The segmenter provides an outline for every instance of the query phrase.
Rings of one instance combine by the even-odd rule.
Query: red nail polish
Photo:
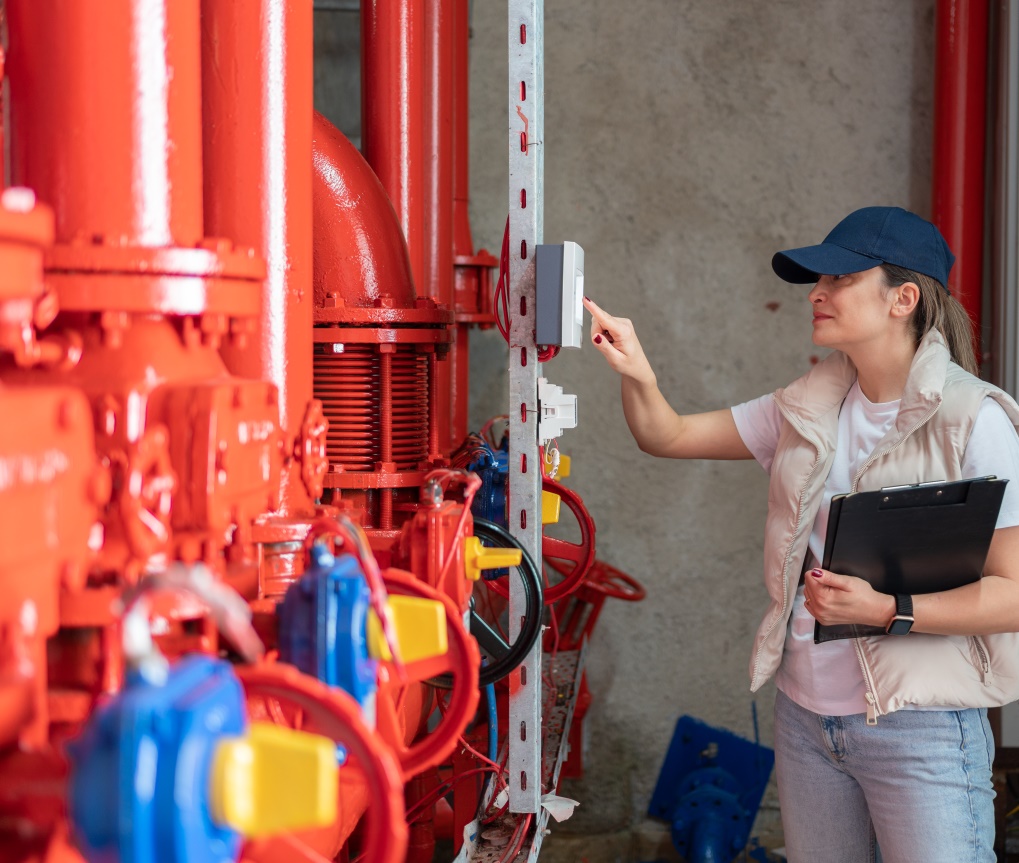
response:
[[[603,338],[599,335],[595,335],[594,337],[594,341],[596,344],[600,344]]]
[[[816,568],[811,570],[810,574],[816,578],[821,578],[823,574],[821,569]]]

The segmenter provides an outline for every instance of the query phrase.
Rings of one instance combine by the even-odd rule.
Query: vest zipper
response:
[[[874,690],[872,675],[864,657],[863,651],[858,639],[854,639],[854,644],[863,675],[866,689],[865,697],[867,704],[866,722],[868,726],[876,725],[878,717],[881,713]],[[878,459],[892,452],[932,418],[940,405],[941,401],[907,432],[901,436],[893,446],[871,456],[858,471],[851,486],[851,492],[856,492],[862,475],[870,465]]]
[[[975,647],[980,658],[981,666],[981,676],[982,682],[986,684],[990,675],[990,663],[985,649],[979,637],[970,635],[970,639]]]
[[[879,458],[883,457],[898,448],[908,438],[931,419],[940,405],[940,400],[931,411],[925,414],[923,418],[908,431],[902,435],[894,445],[878,453],[872,455],[857,472],[851,487],[851,492],[857,492],[859,481],[866,469]]]
[[[782,571],[783,600],[781,616],[777,617],[762,638],[755,657],[753,678],[751,682],[751,689],[755,688],[759,679],[761,655],[765,644],[779,621],[785,617],[788,600],[788,581],[787,574],[792,552],[792,543],[787,549]],[[798,533],[802,520],[805,494],[822,460],[821,453],[821,447],[813,441],[807,440],[815,447],[816,457],[810,472],[799,493],[797,522],[796,520],[793,531],[794,536]]]
[[[853,640],[858,659],[860,663],[866,690],[865,695],[865,699],[867,703],[866,722],[867,726],[875,726],[880,712],[876,697],[873,691],[873,682],[863,656],[862,649],[858,638]]]

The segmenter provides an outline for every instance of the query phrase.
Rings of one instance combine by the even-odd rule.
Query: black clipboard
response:
[[[879,490],[838,495],[832,498],[822,565],[828,571],[863,578],[882,594],[921,594],[953,589],[980,579],[1008,480],[990,477],[892,487]],[[858,624],[822,625],[815,621],[814,642],[885,634],[885,628]]]

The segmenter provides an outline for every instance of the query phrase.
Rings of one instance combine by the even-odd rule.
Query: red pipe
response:
[[[315,352],[315,390],[330,423],[327,453],[332,469],[324,481],[333,494],[342,488],[345,503],[360,508],[375,540],[379,531],[399,526],[392,519],[394,493],[406,503],[416,501],[416,489],[422,480],[421,463],[436,460],[434,402],[422,388],[434,379],[435,351],[447,343],[451,313],[438,309],[432,300],[415,296],[406,244],[396,213],[381,183],[361,154],[329,121],[317,114],[314,121],[314,169],[313,192],[315,340],[327,346]],[[390,384],[392,424],[384,422],[382,396]],[[331,352],[329,343],[344,345],[340,353]],[[368,488],[373,502],[364,497]]]
[[[259,334],[245,350],[224,348],[223,355],[231,372],[241,377],[265,380],[279,388],[281,426],[291,437],[299,433],[312,392],[312,111],[313,11],[308,0],[201,0],[202,26],[206,233],[254,248],[266,261],[267,275],[263,287]],[[297,461],[292,459],[282,479],[280,516],[300,516],[315,512]]]
[[[425,5],[425,54],[427,97],[424,108],[425,242],[425,280],[419,283],[420,293],[448,308],[454,307],[453,264],[453,201],[454,197],[453,150],[454,11],[451,0],[434,0]],[[436,364],[438,403],[435,407],[439,445],[443,452],[449,453],[457,442],[451,439],[452,420],[458,401],[466,402],[467,392],[456,392],[450,362]]]
[[[982,318],[983,252],[985,196],[985,150],[986,138],[988,11],[988,0],[938,0],[935,27],[934,135],[932,161],[932,220],[939,228],[957,257],[948,286],[974,321],[978,359]]]
[[[362,151],[390,197],[406,238],[413,276],[416,284],[425,284],[424,200],[425,190],[423,156],[425,65],[425,25],[424,4],[418,0],[367,0],[362,5]]]
[[[490,309],[491,299],[490,270],[497,262],[486,252],[475,252],[469,217],[469,0],[452,0],[453,85],[452,90],[453,143],[452,147],[454,179],[452,214],[454,265],[454,302],[457,323],[454,335],[454,343],[448,359],[452,410],[449,443],[451,449],[459,445],[467,434],[469,415],[469,403],[470,330],[473,325],[490,326],[495,322]]]
[[[468,210],[470,193],[469,182],[469,44],[470,37],[469,18],[469,0],[453,0],[453,98],[452,109],[454,125],[453,143],[454,165],[453,233],[454,253],[459,256],[474,256],[474,246]]]
[[[110,0],[102,6],[101,24],[91,4],[50,0],[6,4],[10,41],[8,61],[12,111],[11,168],[14,185],[27,185],[55,210],[57,243],[103,240],[123,246],[195,246],[202,237],[202,156],[200,102],[199,10],[197,4],[154,0]]]

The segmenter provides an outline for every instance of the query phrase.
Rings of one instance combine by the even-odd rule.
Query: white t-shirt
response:
[[[841,639],[815,645],[813,641],[814,619],[804,608],[804,590],[801,584],[796,593],[782,661],[776,676],[776,686],[800,706],[822,715],[845,715],[866,712],[865,683],[852,639]],[[871,403],[855,382],[844,401],[839,417],[837,446],[809,541],[810,550],[818,561],[822,559],[831,498],[836,494],[850,492],[855,474],[894,422],[901,402]],[[981,406],[964,454],[963,477],[994,475],[1008,480],[996,528],[1019,526],[1019,436],[1005,412],[993,399],[987,398]],[[732,407],[732,413],[741,438],[762,467],[770,473],[783,419],[772,394]]]

